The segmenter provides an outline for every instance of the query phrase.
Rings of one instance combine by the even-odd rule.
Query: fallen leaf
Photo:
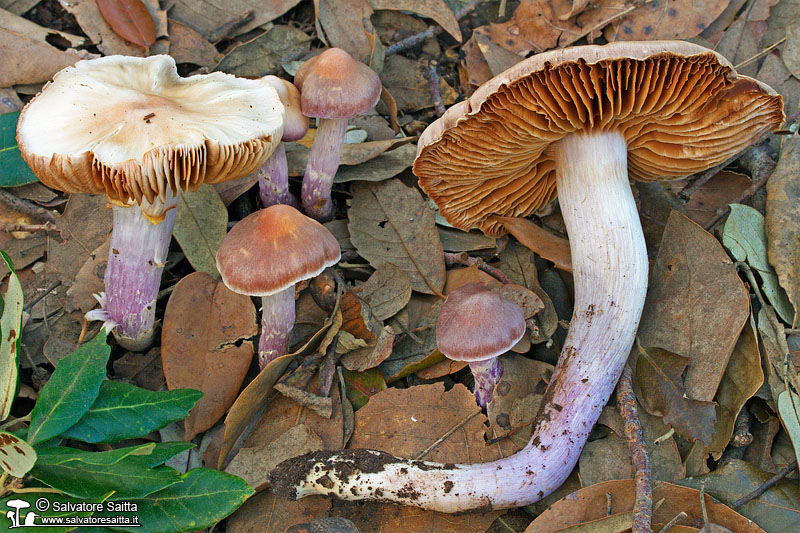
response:
[[[229,206],[235,200],[255,185],[258,181],[258,169],[254,172],[234,180],[230,180],[213,184],[214,188],[225,206]]]
[[[732,263],[719,242],[714,237],[683,215],[673,211],[669,217],[650,277],[649,287],[638,334],[643,346],[656,346],[675,354],[691,358],[685,380],[687,398],[709,402],[713,398],[743,326],[749,314],[749,296]]]
[[[50,28],[43,27],[23,17],[8,10],[9,7],[3,6],[4,2],[0,0],[0,27],[12,32],[24,35],[30,38],[35,39],[41,42],[46,42],[46,39],[59,37],[59,41],[67,44],[69,48],[77,48],[87,44],[85,38],[65,32]]]
[[[722,521],[720,516],[712,516],[708,500],[709,519],[736,532],[750,530],[757,524],[767,531],[793,531],[800,518],[800,489],[794,481],[783,479],[758,497],[740,507],[738,511],[744,516],[753,521],[753,525],[726,523]],[[707,495],[722,502],[714,505],[730,510],[726,505],[748,494],[761,486],[774,475],[769,472],[765,472],[746,462],[734,459],[729,463],[709,474],[685,479],[678,482],[678,484],[696,488],[704,484]],[[691,501],[698,501],[695,496]]]
[[[413,336],[409,334],[403,335],[391,354],[379,367],[387,382],[393,381],[432,365],[443,360],[445,356],[436,349],[436,322],[443,300],[429,296],[412,295],[409,305],[409,320],[405,329],[399,328],[402,332],[413,330]],[[415,309],[419,310],[420,319],[411,319],[412,312],[417,313]]]
[[[156,30],[153,20],[144,4],[139,0],[97,0],[97,5],[101,15],[115,33],[131,43],[137,44],[147,49],[156,41]]]
[[[356,372],[344,369],[343,374],[346,386],[346,394],[352,405],[353,409],[357,410],[366,405],[369,399],[376,394],[386,389],[387,385],[380,371],[374,368],[361,372]]]
[[[223,57],[214,70],[224,72],[238,76],[248,76],[261,77],[268,73],[277,71],[282,61],[289,57],[300,57],[310,50],[310,45],[313,37],[294,27],[286,25],[276,25],[264,33],[235,47]]]
[[[130,43],[115,33],[109,24],[105,21],[100,12],[97,2],[93,0],[76,0],[65,3],[62,7],[69,13],[73,15],[81,28],[91,42],[96,43],[98,48],[104,55],[121,54],[142,57],[146,55],[146,50],[141,46]]]
[[[264,3],[259,3],[256,10],[252,0],[227,0],[223,2],[215,2],[211,0],[176,0],[170,10],[170,17],[197,31],[206,39],[210,38],[217,29],[233,20],[241,18],[246,11],[253,11],[253,16],[249,21],[239,26],[231,33],[231,37],[247,33],[273,20],[282,15],[299,3],[299,0],[274,0]]]
[[[96,307],[98,303],[94,296],[104,291],[105,281],[105,271],[107,264],[111,237],[110,236],[97,248],[91,252],[85,262],[75,275],[74,282],[66,292],[65,311],[70,312],[77,310],[84,314]]]
[[[5,419],[9,416],[15,396],[18,380],[19,370],[18,365],[20,342],[22,331],[23,309],[24,300],[22,287],[19,278],[13,270],[13,266],[4,252],[0,251],[0,256],[3,262],[11,272],[6,290],[2,297],[3,308],[0,317],[0,330],[2,334],[0,341],[0,418]],[[18,467],[20,462],[24,463],[21,457],[17,457]],[[4,470],[18,470],[10,466]],[[20,451],[21,456],[27,455]],[[0,443],[5,440],[0,437]]]
[[[554,263],[559,269],[571,272],[572,270],[570,249],[568,240],[557,236],[527,219],[518,217],[498,217],[511,234],[523,245],[542,257]]]
[[[683,378],[683,373],[689,363],[687,358],[656,347],[649,347],[645,349],[640,348],[636,366],[636,380],[642,405],[647,412],[656,416],[662,416],[665,424],[671,425],[680,436],[687,440],[700,440],[708,446],[711,444],[716,416],[714,402],[696,400],[686,396]]]
[[[234,402],[240,390],[254,353],[252,338],[258,333],[255,309],[249,297],[235,293],[207,274],[197,272],[184,277],[175,287],[166,306],[162,331],[161,355],[164,373],[169,389],[192,388],[206,393],[184,421],[187,441],[213,426]]]
[[[416,155],[416,147],[411,144],[407,144],[390,151],[385,152],[365,162],[352,166],[340,166],[334,178],[334,183],[343,183],[351,181],[368,181],[373,182],[385,180],[396,176],[411,166]]]
[[[405,137],[359,143],[345,143],[343,147],[339,166],[351,166],[360,165],[379,156],[388,150],[407,144],[412,141],[414,137]],[[303,175],[312,143],[317,129],[311,128],[304,137],[297,142],[286,144],[286,152],[289,175],[295,177]]]
[[[784,321],[791,323],[795,314],[794,309],[789,301],[785,292],[779,285],[777,276],[767,258],[767,239],[764,216],[754,208],[738,204],[730,204],[730,213],[725,222],[722,232],[722,243],[737,261],[746,262],[760,276],[762,284],[761,288],[764,294]]]
[[[456,40],[460,42],[463,38],[457,21],[453,13],[446,2],[442,0],[370,0],[371,7],[376,10],[401,10],[410,11],[424,17],[432,19],[438,24]]]
[[[13,239],[1,245],[2,249],[9,257],[16,270],[19,271],[33,264],[44,256],[47,246],[47,237],[42,235],[37,236],[33,236],[22,239]],[[0,263],[0,279],[4,279],[9,274],[10,270],[4,263]]]
[[[366,62],[371,56],[372,46],[367,36],[373,29],[370,21],[373,11],[367,0],[315,0],[317,33],[322,41],[331,47],[341,48],[346,51],[358,61]]]
[[[778,398],[778,410],[782,422],[793,444],[796,460],[800,460],[800,418],[798,414],[800,411],[800,396],[788,390],[784,390]]]
[[[793,116],[798,110],[800,102],[800,80],[792,76],[790,72],[780,58],[775,54],[768,54],[764,59],[758,72],[757,77],[760,81],[766,83],[784,96],[784,111],[787,116]],[[777,8],[787,2],[785,0],[776,6]],[[775,18],[771,16],[771,20]]]
[[[443,249],[435,228],[434,213],[428,206],[418,190],[406,186],[397,179],[374,183],[358,183],[352,189],[353,198],[350,202],[348,227],[352,242],[360,255],[376,268],[385,262],[391,262],[400,268],[410,279],[412,289],[427,294],[441,294],[445,279],[445,270]]]
[[[312,496],[293,501],[282,498],[277,498],[272,491],[263,491],[250,498],[235,512],[226,521],[226,529],[228,533],[285,533],[292,525],[307,521],[309,517],[326,515],[332,505],[332,501],[329,497],[321,496]]]
[[[796,78],[800,79],[800,17],[793,19],[786,28],[786,43],[781,54],[783,61],[787,68],[792,74]]]
[[[26,35],[13,32],[0,27],[0,54],[4,59],[4,64],[0,72],[0,86],[5,87],[22,84],[42,83],[52,78],[55,73],[68,66],[74,65],[79,60],[97,57],[97,55],[84,50],[79,51],[71,49],[62,51],[41,40]],[[33,56],[36,61],[30,61]]]
[[[794,327],[798,327],[798,315],[797,311],[800,307],[800,273],[797,268],[800,263],[800,242],[797,237],[800,232],[800,185],[797,181],[797,177],[800,173],[800,138],[795,135],[788,142],[767,184],[766,227],[769,261],[774,266],[781,284],[794,307],[795,313],[791,321]]]
[[[473,231],[467,232],[459,229],[437,226],[441,243],[445,252],[470,252],[493,249],[497,247],[497,241],[494,237],[489,237],[479,231]]]
[[[738,64],[744,62],[761,52],[760,42],[767,25],[763,22],[752,22],[749,18],[739,17],[723,34],[722,38],[714,49],[728,59],[733,65],[737,65],[736,69],[737,73],[750,76],[755,76],[758,69],[757,62],[753,61],[740,66]]]
[[[772,396],[772,400],[776,403],[779,396],[786,388],[784,378],[786,358],[790,351],[788,347],[784,326],[770,306],[759,309],[757,326],[761,337],[764,349],[764,363],[767,373],[767,379]]]
[[[467,78],[464,82],[474,86],[472,90],[481,85],[493,77],[494,75],[485,57],[478,44],[476,31],[470,38],[462,47],[465,56],[462,65],[466,73]]]
[[[496,23],[476,28],[475,33],[484,35],[498,45],[517,54],[526,55],[531,52],[539,52],[553,48],[559,43],[559,39],[562,35],[571,38],[570,43],[579,35],[581,29],[572,22],[560,21],[554,12],[550,3],[545,0],[523,0],[516,9],[511,19],[503,23]]]
[[[398,109],[406,112],[426,109],[434,106],[432,86],[426,67],[420,60],[413,60],[400,55],[393,55],[386,59],[386,64],[380,75],[382,83],[395,99]],[[458,95],[443,78],[439,77],[439,89],[443,104],[447,106],[455,103]]]
[[[216,253],[222,240],[227,232],[227,210],[219,196],[212,186],[203,184],[195,191],[182,193],[179,198],[175,226],[173,230],[173,234],[187,258],[197,272],[204,272],[215,277],[219,275],[216,266]]]
[[[367,281],[357,287],[354,291],[358,298],[366,302],[371,313],[379,320],[384,320],[394,315],[407,305],[411,297],[412,292],[410,280],[406,274],[395,265],[391,263],[382,263]]]
[[[515,53],[491,41],[489,37],[479,32],[472,34],[475,40],[481,53],[483,56],[493,76],[498,75],[524,59],[524,56]]]
[[[132,380],[137,386],[154,391],[160,390],[166,383],[163,370],[160,352],[160,347],[153,347],[145,354],[129,352],[124,355],[120,358],[113,361],[113,365],[114,375],[119,378],[124,378]]]
[[[219,62],[222,56],[213,45],[209,42],[199,33],[183,23],[170,19],[168,22],[168,28],[170,47],[169,51],[171,56],[175,59],[176,63],[191,63],[212,70]]]
[[[634,480],[609,481],[583,488],[556,502],[534,520],[524,532],[529,533],[549,533],[584,524],[593,524],[607,516],[610,499],[614,514],[621,514],[632,510],[635,498]],[[693,525],[702,523],[703,515],[700,505],[699,490],[657,480],[653,485],[652,501],[657,502],[663,499],[663,503],[653,510],[652,521],[655,531],[656,525],[667,523],[682,511],[686,513],[687,517],[679,521],[677,525]],[[707,493],[704,500],[709,520],[733,531],[740,532],[763,533],[762,529],[726,505],[715,501]]]

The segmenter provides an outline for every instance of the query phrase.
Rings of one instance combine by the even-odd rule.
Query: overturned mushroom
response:
[[[145,58],[114,56],[82,61],[57,73],[52,81],[23,109],[18,124],[17,137],[22,156],[45,185],[71,193],[105,194],[113,205],[114,224],[105,279],[105,293],[101,297],[102,310],[90,312],[88,318],[101,319],[115,327],[114,334],[122,346],[134,350],[144,349],[152,342],[156,298],[175,219],[177,201],[181,191],[194,190],[202,184],[234,179],[257,169],[273,151],[282,134],[283,108],[274,89],[264,81],[243,79],[221,73],[181,78],[172,57],[162,55]]]
[[[589,433],[614,388],[634,340],[646,292],[648,263],[645,245],[628,178],[643,180],[678,178],[721,163],[782,122],[782,99],[770,88],[748,77],[738,76],[723,56],[686,42],[627,42],[559,50],[533,56],[487,82],[469,99],[454,106],[422,134],[414,167],[421,185],[450,223],[465,230],[475,225],[491,236],[504,233],[501,216],[527,216],[558,195],[570,239],[575,287],[574,313],[565,345],[533,425],[533,435],[527,446],[513,456],[489,463],[448,465],[399,459],[378,451],[348,450],[307,455],[284,462],[273,474],[273,487],[281,494],[297,497],[325,493],[346,499],[389,501],[447,512],[522,506],[537,501],[559,487],[573,469]]]

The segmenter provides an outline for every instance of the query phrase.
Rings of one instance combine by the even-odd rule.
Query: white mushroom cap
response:
[[[145,58],[114,56],[82,61],[61,71],[22,112],[17,131],[18,142],[24,158],[45,185],[69,192],[106,193],[111,202],[127,205],[135,202],[147,207],[148,215],[159,217],[170,191],[174,197],[181,190],[192,190],[204,182],[214,183],[239,177],[255,170],[269,157],[282,136],[284,109],[274,88],[265,81],[242,79],[221,72],[180,78],[173,57],[161,55]]]

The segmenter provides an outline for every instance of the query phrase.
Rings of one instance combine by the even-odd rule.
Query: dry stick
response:
[[[255,14],[254,10],[250,9],[233,19],[225,23],[211,33],[207,40],[212,43],[216,43],[229,36],[234,31],[240,28],[253,19]]]
[[[683,511],[681,511],[666,524],[664,526],[658,533],[666,533],[674,526],[680,521],[689,516]]]
[[[775,48],[787,40],[785,36],[783,38],[764,49],[759,52],[758,53],[734,66],[734,70],[737,70],[746,65],[762,57],[770,52]]]
[[[0,230],[7,232],[15,232],[19,231],[24,232],[51,232],[60,234],[61,232],[58,228],[54,226],[49,222],[40,225],[34,224],[26,224],[4,223],[0,224]]]
[[[445,114],[445,107],[439,89],[439,78],[436,69],[437,62],[432,60],[428,62],[428,72],[431,84],[431,92],[435,110],[438,116]]]
[[[740,152],[729,158],[723,162],[699,174],[697,178],[678,193],[679,197],[684,200],[688,200],[691,195],[698,189],[704,185],[724,168],[745,155]],[[755,159],[760,157],[760,152],[764,150],[763,145],[757,142],[748,150],[744,152],[749,154],[749,150],[757,150],[759,153],[752,157]]]
[[[386,48],[385,53],[385,58],[406,50],[424,41],[428,38],[438,34],[443,30],[438,26],[430,26],[425,30],[417,34],[410,36],[395,43]],[[474,10],[482,0],[472,0],[459,10],[454,13],[455,19],[459,20]]]
[[[1,188],[0,190],[0,202],[4,203],[13,209],[31,216],[40,220],[54,224],[55,222],[55,217],[50,211],[18,197]]]
[[[651,532],[652,510],[652,476],[643,433],[639,417],[632,385],[632,374],[631,367],[626,363],[617,386],[617,401],[619,410],[624,422],[624,432],[630,449],[635,470],[635,480],[636,494],[633,509],[633,516],[632,533],[647,533]]]
[[[730,504],[730,508],[737,509],[745,504],[758,497],[781,480],[798,467],[797,461],[796,460],[786,466],[778,472],[771,478],[752,492],[735,501]]]
[[[469,266],[475,266],[479,269],[491,275],[504,284],[508,284],[512,283],[511,279],[501,270],[484,262],[483,259],[471,257],[465,252],[454,253],[444,252],[445,262],[448,266],[459,264]]]

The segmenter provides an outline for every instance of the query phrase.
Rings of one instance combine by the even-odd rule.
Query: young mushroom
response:
[[[331,194],[332,183],[339,165],[348,119],[367,112],[377,104],[381,93],[381,84],[378,75],[369,67],[351,57],[346,51],[336,48],[331,48],[305,62],[295,74],[295,84],[301,93],[302,112],[305,116],[318,118],[317,128],[305,171],[302,187],[302,203],[306,214],[320,221],[330,220],[334,215]]]
[[[216,262],[223,281],[228,288],[238,293],[262,298],[262,331],[259,343],[259,363],[261,370],[272,360],[288,353],[289,338],[295,319],[295,283],[318,276],[326,267],[336,264],[340,257],[340,248],[337,240],[325,227],[290,206],[278,204],[250,214],[235,225],[224,238],[217,252]]]
[[[194,190],[204,182],[213,183],[237,178],[257,169],[273,151],[282,134],[283,108],[274,89],[267,82],[237,78],[223,72],[180,78],[173,57],[161,55],[144,58],[116,56],[80,61],[56,74],[53,80],[21,111],[16,137],[23,157],[44,184],[69,193],[105,194],[113,207],[114,223],[105,280],[105,293],[100,296],[102,310],[87,313],[88,319],[101,319],[111,326],[118,341],[126,349],[143,350],[151,344],[154,332],[155,304],[175,218],[177,201],[181,191]]]
[[[782,97],[758,81],[737,74],[721,55],[688,42],[622,42],[601,46],[583,46],[538,54],[521,62],[484,84],[467,100],[452,107],[422,134],[414,167],[421,185],[450,223],[464,230],[476,226],[492,236],[504,233],[502,216],[528,216],[558,195],[570,240],[575,291],[574,314],[563,350],[533,424],[533,435],[527,446],[514,455],[490,463],[449,465],[395,458],[384,453],[359,450],[319,452],[289,460],[273,471],[273,489],[292,497],[326,493],[347,499],[390,501],[446,512],[515,507],[536,502],[560,486],[572,470],[589,434],[618,379],[631,349],[646,294],[648,262],[641,226],[628,179],[649,180],[679,178],[719,164],[783,122]]]
[[[284,143],[300,140],[306,133],[309,126],[307,117],[302,114],[300,100],[300,93],[292,83],[272,75],[261,78],[275,88],[285,108],[285,115],[283,135],[281,140],[272,155],[258,170],[259,191],[263,206],[267,207],[277,204],[285,204],[296,208],[300,206],[295,197],[289,192],[288,167]]]
[[[440,352],[452,360],[468,362],[475,381],[475,395],[477,403],[482,407],[486,407],[492,399],[494,387],[502,375],[503,369],[499,356],[510,350],[524,335],[526,328],[523,312],[517,304],[507,300],[479,283],[469,283],[450,292],[441,308],[437,321],[436,330],[437,346]]]

